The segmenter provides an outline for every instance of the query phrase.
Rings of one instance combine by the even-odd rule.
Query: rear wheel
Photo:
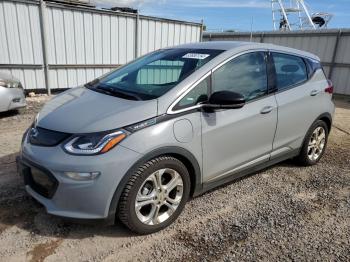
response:
[[[130,178],[121,196],[119,207],[119,217],[122,222],[133,231],[142,234],[152,233],[160,230],[171,224],[179,215],[188,199],[190,190],[190,181],[188,171],[182,162],[175,158],[168,156],[162,156],[149,161],[140,167],[136,173]]]
[[[321,120],[317,120],[312,126],[308,132],[305,139],[303,146],[299,155],[297,158],[298,163],[305,166],[315,165],[322,157],[326,148],[327,143],[328,139],[328,128],[325,122]]]

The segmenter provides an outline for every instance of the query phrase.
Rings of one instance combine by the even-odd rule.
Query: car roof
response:
[[[227,50],[235,49],[235,48],[243,46],[250,46],[254,43],[249,42],[237,41],[209,41],[207,42],[200,42],[184,44],[176,46],[174,47],[177,48],[185,48],[202,49],[206,49]]]
[[[277,45],[266,43],[249,42],[239,41],[209,41],[205,42],[201,42],[178,45],[173,48],[181,48],[204,49],[211,49],[222,50],[227,51],[237,49],[241,49],[243,48],[248,50],[251,49],[265,49],[284,52],[296,54],[302,56],[309,57],[313,59],[320,60],[317,56],[311,53],[292,48]]]

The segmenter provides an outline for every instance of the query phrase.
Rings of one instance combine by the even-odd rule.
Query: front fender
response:
[[[136,172],[139,167],[150,160],[163,155],[169,155],[177,158],[185,164],[187,168],[192,169],[191,180],[191,190],[192,196],[196,196],[202,193],[202,178],[200,166],[196,158],[187,150],[181,147],[177,146],[167,146],[152,151],[145,154],[133,164],[122,179],[117,188],[113,196],[112,200],[110,204],[109,213],[108,217],[111,220],[116,216],[119,200],[123,190],[131,176]]]

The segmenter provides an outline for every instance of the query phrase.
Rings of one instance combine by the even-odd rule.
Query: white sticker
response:
[[[188,53],[181,58],[196,59],[202,60],[210,56],[209,54],[205,54],[193,53]]]

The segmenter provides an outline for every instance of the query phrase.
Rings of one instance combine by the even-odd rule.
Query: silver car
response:
[[[21,82],[16,78],[10,75],[4,73],[0,73],[0,112],[3,112],[17,109],[22,108],[26,106],[26,101],[24,91]]]
[[[208,190],[281,161],[292,158],[302,165],[314,165],[319,161],[325,151],[335,106],[331,100],[333,89],[332,84],[326,79],[318,57],[309,53],[275,45],[238,42],[205,42],[178,46],[155,51],[81,87],[75,88],[60,94],[46,104],[24,136],[18,163],[20,172],[23,176],[27,192],[44,205],[48,213],[65,217],[83,219],[104,219],[113,223],[117,218],[133,231],[142,234],[152,233],[166,227],[178,217],[189,197],[197,196]]]

